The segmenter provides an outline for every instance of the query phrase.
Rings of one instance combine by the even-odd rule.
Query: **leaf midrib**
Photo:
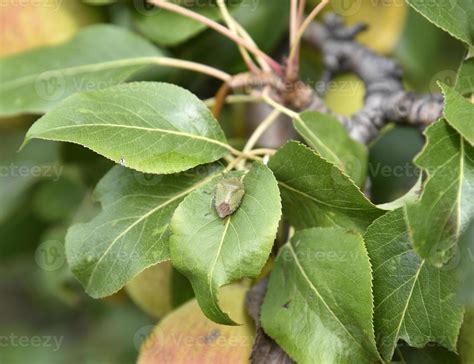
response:
[[[299,270],[303,277],[307,282],[310,287],[315,293],[319,298],[323,304],[330,313],[333,316],[343,329],[356,344],[366,352],[370,352],[356,340],[356,338],[349,332],[345,326],[339,319],[335,313],[333,312],[320,293],[309,278],[304,269],[300,263],[291,243],[287,243],[290,250],[294,260]]]
[[[278,181],[278,184],[282,186],[287,189],[297,193],[301,195],[318,203],[332,208],[345,210],[362,211],[370,211],[373,209],[371,208],[357,208],[353,207],[341,206],[333,205],[318,199],[302,191],[292,187],[284,183],[285,182]]]
[[[182,132],[163,129],[157,128],[150,128],[137,126],[118,124],[96,123],[94,124],[88,124],[72,125],[54,128],[49,129],[43,132],[38,133],[33,136],[35,138],[41,138],[42,135],[50,133],[56,131],[67,129],[81,128],[92,127],[101,127],[120,128],[133,129],[147,131],[156,132],[181,136],[204,141],[214,144],[218,145],[230,151],[230,146],[227,144],[214,139],[213,139],[199,135]],[[27,140],[33,137],[31,136],[27,136]]]

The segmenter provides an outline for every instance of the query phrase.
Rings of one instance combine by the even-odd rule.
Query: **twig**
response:
[[[277,119],[281,112],[280,110],[275,110],[266,117],[259,125],[252,134],[250,138],[248,140],[243,150],[244,154],[250,152],[255,145],[263,134]]]
[[[314,19],[320,12],[331,0],[322,0],[311,12],[299,28],[291,47],[288,59],[288,64],[291,65],[297,52],[302,37],[304,33],[308,27]]]
[[[285,114],[291,118],[294,118],[298,116],[298,113],[288,108],[272,99],[267,93],[263,93],[265,94],[262,94],[263,101],[264,101],[275,109]]]
[[[236,35],[227,28],[216,22],[200,14],[175,4],[162,0],[148,0],[148,2],[154,5],[168,10],[202,23],[234,41],[235,43],[244,47],[257,56],[262,57],[269,65],[273,70],[279,74],[282,72],[280,64],[263,52],[257,47],[251,44],[244,39]]]
[[[237,95],[228,95],[225,99],[225,103],[229,104],[248,103],[257,103],[262,101],[262,100],[261,96],[248,95],[244,94],[241,94]],[[204,100],[204,103],[209,107],[213,107],[217,101],[215,97],[208,99]]]
[[[290,35],[289,40],[290,44],[290,48],[293,45],[299,24],[298,23],[298,0],[291,0],[290,3],[290,17],[289,21]]]
[[[230,74],[212,67],[198,63],[173,58],[165,57],[150,57],[149,60],[151,63],[156,64],[161,66],[165,66],[190,70],[198,72],[220,79],[225,82],[229,82],[232,78]]]
[[[238,36],[239,34],[235,19],[231,15],[228,10],[224,0],[217,0],[217,4],[224,19],[224,20],[229,28],[234,34]],[[241,54],[243,59],[250,71],[256,73],[260,71],[253,61],[248,52],[242,45],[238,45],[239,51]]]

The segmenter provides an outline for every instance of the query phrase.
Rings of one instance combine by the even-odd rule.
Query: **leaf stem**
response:
[[[235,19],[231,15],[228,10],[224,0],[217,0],[217,4],[219,8],[224,20],[229,28],[235,35],[239,36],[238,30]],[[258,73],[259,69],[255,64],[249,54],[247,50],[242,45],[238,45],[239,51],[247,66],[251,72]]]
[[[296,112],[288,108],[272,99],[267,93],[263,93],[262,96],[263,101],[274,108],[274,109],[278,110],[291,118],[297,118],[299,114]]]
[[[198,63],[189,61],[166,57],[151,57],[151,62],[158,65],[179,68],[194,71],[201,73],[220,79],[225,82],[231,81],[232,77],[231,75],[223,71],[217,69],[213,67]]]
[[[231,104],[246,103],[257,103],[263,100],[261,96],[247,95],[241,94],[243,95],[228,95],[225,99],[225,103]],[[204,100],[204,102],[208,107],[212,107],[216,103],[216,99],[215,97]]]
[[[262,57],[274,71],[281,75],[282,69],[280,64],[259,49],[257,46],[253,45],[244,39],[235,34],[227,28],[216,22],[198,13],[178,5],[162,0],[148,0],[148,2],[154,5],[176,13],[202,23],[232,40],[239,45],[244,47],[257,56]]]
[[[298,0],[291,0],[290,7],[290,19],[289,24],[290,22],[290,35],[289,39],[290,43],[290,48],[294,42],[295,37],[299,26],[298,21],[298,16],[297,12],[298,6]]]
[[[297,33],[292,44],[290,52],[288,59],[288,64],[292,63],[299,49],[300,42],[303,35],[305,31],[314,19],[327,4],[329,4],[330,0],[322,0],[311,12],[307,17],[299,28]]]
[[[243,150],[244,153],[250,152],[260,138],[269,127],[277,120],[279,115],[282,114],[280,110],[275,109],[263,120],[255,130],[247,142]]]

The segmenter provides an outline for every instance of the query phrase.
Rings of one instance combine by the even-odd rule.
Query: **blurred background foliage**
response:
[[[37,116],[26,115],[0,120],[0,293],[0,336],[53,336],[62,340],[59,350],[45,347],[13,345],[0,347],[0,363],[130,363],[136,360],[144,328],[156,323],[157,319],[192,296],[188,283],[168,266],[158,267],[141,278],[146,284],[134,281],[124,290],[105,300],[94,300],[88,297],[69,271],[64,257],[63,246],[67,227],[73,222],[88,221],[99,209],[93,199],[93,187],[111,166],[111,162],[79,146],[47,142],[33,141],[22,153],[17,153],[25,132]],[[93,23],[111,22],[143,35],[174,56],[212,65],[230,72],[238,72],[244,69],[236,47],[229,41],[214,32],[204,29],[195,30],[188,20],[171,18],[164,12],[152,9],[139,0],[119,1],[97,0],[44,0],[28,2],[13,0],[2,6],[0,14],[0,58],[36,47],[57,44],[66,40],[83,27]],[[394,57],[404,68],[406,85],[415,91],[437,92],[436,79],[452,85],[456,70],[463,56],[463,48],[458,42],[407,7],[404,1],[333,0],[329,10],[341,13],[349,23],[361,21],[369,23],[369,30],[360,36],[360,41],[378,52]],[[403,127],[388,128],[370,148],[370,173],[373,201],[377,203],[388,202],[404,194],[417,181],[418,173],[411,161],[424,143],[419,131]],[[289,0],[244,0],[232,7],[232,12],[263,49],[281,56],[286,50]],[[339,113],[349,115],[362,106],[365,86],[355,76],[341,75],[332,82],[326,96],[328,105]],[[158,74],[149,72],[140,75],[140,79],[159,79],[185,86],[203,98],[212,97],[220,85],[216,81],[184,71],[167,70]],[[230,139],[244,139],[248,131],[242,106],[225,108],[222,121]],[[321,73],[320,53],[303,46],[302,53],[302,80],[316,86]],[[455,356],[435,349],[418,350],[402,348],[398,351],[421,362],[456,362]],[[177,32],[178,28],[191,30],[189,34]],[[202,10],[215,17],[215,9]],[[34,167],[40,167],[43,173],[34,173]],[[311,0],[309,6],[318,2]]]

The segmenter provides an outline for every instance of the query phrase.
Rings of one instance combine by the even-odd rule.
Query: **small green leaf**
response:
[[[188,91],[172,84],[148,82],[139,82],[119,85],[102,90],[74,94],[34,124],[27,133],[25,143],[34,138],[71,142],[83,145],[116,162],[145,173],[173,173],[183,171],[198,165],[215,161],[228,154],[228,147],[223,131],[207,107],[196,97]]]
[[[271,171],[265,166],[259,163],[254,163],[251,169],[243,178],[245,193],[240,206],[233,214],[223,219],[218,216],[213,203],[217,183],[225,177],[221,176],[189,195],[178,207],[172,219],[171,228],[173,234],[170,241],[171,260],[173,265],[190,280],[201,308],[208,318],[222,324],[234,324],[230,317],[219,308],[217,295],[218,288],[226,284],[244,277],[255,277],[260,273],[268,258],[276,235],[281,214],[281,205],[277,183]],[[239,177],[234,171],[230,176]]]
[[[310,149],[299,143],[292,141],[283,146],[270,160],[269,165],[278,180],[282,197],[284,214],[295,228],[300,229],[312,227],[321,227],[338,226],[363,232],[370,225],[373,220],[382,215],[383,211],[374,206],[361,192],[353,182],[335,166],[321,157]]]
[[[474,45],[474,2],[471,0],[446,0],[433,2],[424,0],[407,0],[408,4],[412,6],[416,10],[434,24],[458,39],[463,41],[470,45]]]
[[[262,308],[261,321],[264,329],[297,363],[375,363],[379,357],[377,352],[372,324],[373,302],[371,287],[371,267],[362,238],[359,234],[338,228],[314,228],[296,232],[289,243],[281,247],[273,269]]]
[[[439,83],[440,86],[443,92],[445,99],[444,115],[448,123],[455,129],[472,145],[474,145],[474,106],[471,102],[456,91],[443,83]]]
[[[418,256],[411,245],[407,228],[402,208],[388,213],[374,222],[368,229],[364,237],[373,269],[373,287],[375,308],[374,313],[374,325],[379,350],[385,360],[390,361],[398,341],[402,339],[412,346],[420,348],[431,342],[439,343],[452,351],[456,351],[456,343],[463,316],[463,308],[456,301],[456,279],[452,267],[437,269]]]
[[[458,133],[442,119],[429,127],[426,131],[427,141],[423,150],[415,160],[418,166],[424,169],[428,175],[428,179],[425,183],[423,193],[419,201],[407,204],[405,208],[410,235],[416,251],[422,258],[439,267],[451,259],[456,244],[460,234],[464,229],[474,213],[474,148],[467,143]]]
[[[322,157],[333,163],[343,171],[347,173],[358,186],[362,186],[366,179],[368,164],[368,157],[366,149],[363,145],[351,139],[344,128],[339,121],[330,115],[311,111],[309,112],[303,112],[293,119],[294,126],[297,131],[311,147],[317,151]]]
[[[88,223],[74,225],[68,232],[66,239],[66,253],[71,270],[84,286],[88,294],[95,298],[105,297],[112,294],[121,288],[131,279],[146,268],[170,258],[168,245],[169,235],[168,226],[175,209],[186,196],[212,179],[219,169],[214,166],[210,166],[197,173],[190,172],[182,175],[157,175],[147,176],[117,165],[100,181],[95,194],[102,205],[102,212]]]
[[[56,46],[39,48],[5,58],[0,61],[0,115],[5,116],[26,113],[44,113],[50,110],[62,100],[75,92],[105,88],[123,82],[143,68],[152,64],[152,59],[163,54],[157,48],[144,39],[121,28],[110,25],[95,25],[82,29],[76,36],[66,43]]]

